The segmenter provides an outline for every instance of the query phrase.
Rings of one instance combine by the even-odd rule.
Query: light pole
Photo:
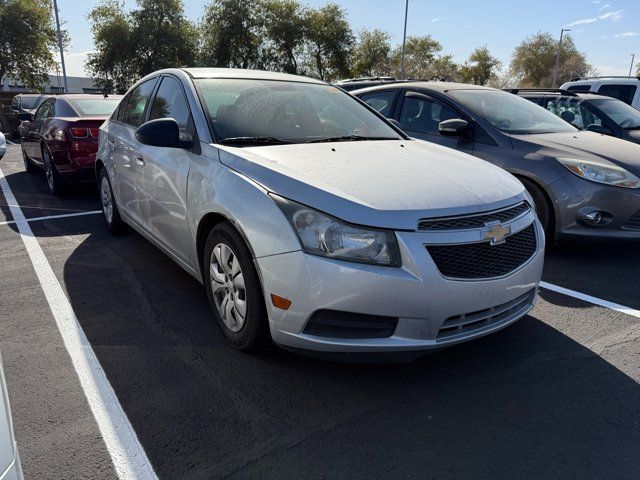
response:
[[[562,44],[563,36],[565,32],[569,32],[572,30],[570,29],[561,29],[560,39],[559,41],[556,62],[553,77],[553,82],[552,86],[554,89],[557,85],[557,81],[559,70],[559,65],[561,49]]]
[[[631,53],[633,54],[630,54],[632,58],[629,73],[629,79],[632,75],[632,72],[634,64],[635,57],[635,53]]]
[[[56,23],[57,31],[58,46],[60,51],[61,61],[64,83],[64,93],[68,93],[68,87],[64,55],[60,25],[57,4],[57,0],[53,0],[54,11]]]
[[[407,24],[408,12],[408,8],[409,0],[406,0],[405,5],[405,10],[404,27],[402,47],[401,62],[401,79],[404,79],[405,75],[405,52],[406,36]]]

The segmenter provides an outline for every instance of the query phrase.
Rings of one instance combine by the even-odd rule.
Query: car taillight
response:
[[[99,134],[99,128],[90,128],[90,133],[92,137],[97,138],[98,138]]]
[[[89,129],[85,128],[72,127],[68,129],[72,137],[77,138],[86,138],[88,135],[88,130]]]

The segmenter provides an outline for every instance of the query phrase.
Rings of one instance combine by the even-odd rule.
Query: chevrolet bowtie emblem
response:
[[[490,240],[491,245],[496,245],[504,243],[507,236],[511,234],[511,226],[504,226],[498,222],[486,224],[487,230],[484,231],[483,236],[484,240]]]

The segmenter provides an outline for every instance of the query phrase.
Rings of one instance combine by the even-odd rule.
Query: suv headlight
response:
[[[574,174],[591,181],[625,188],[640,188],[640,179],[630,172],[621,167],[614,165],[604,165],[594,162],[569,158],[557,158],[558,161]]]
[[[354,262],[397,267],[401,265],[398,243],[393,231],[355,226],[342,221],[319,211],[273,194],[270,194],[290,222],[300,241],[304,252],[315,255]]]

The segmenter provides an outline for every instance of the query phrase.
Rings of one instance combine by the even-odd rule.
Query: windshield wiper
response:
[[[243,145],[276,145],[291,144],[292,142],[274,137],[266,136],[240,136],[238,137],[229,137],[219,141],[220,144],[224,144],[226,145],[230,144]]]
[[[323,138],[310,140],[305,143],[318,143],[333,142],[356,141],[379,140],[398,140],[401,138],[395,137],[378,137],[372,136],[351,135],[341,136]]]

